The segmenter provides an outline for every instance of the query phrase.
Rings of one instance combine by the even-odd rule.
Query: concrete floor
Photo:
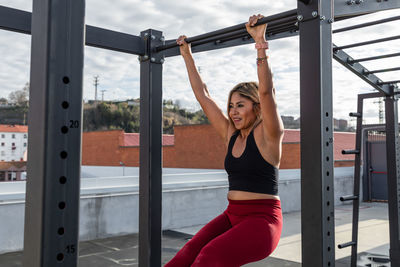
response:
[[[138,266],[138,234],[130,235],[80,242],[79,267],[105,267]],[[360,208],[359,243],[358,249],[359,255],[359,266],[374,266],[376,265],[366,265],[371,263],[367,255],[373,254],[378,257],[388,255],[389,243],[389,227],[387,209],[387,203],[363,203]],[[284,225],[281,239],[277,249],[273,253],[270,257],[261,261],[244,265],[247,267],[293,267],[301,266],[301,255],[300,212],[284,213]],[[162,264],[167,263],[175,254],[203,225],[200,226],[164,231],[162,239]],[[335,208],[335,220],[336,244],[338,244],[350,241],[351,235],[351,226],[352,206],[346,205]],[[17,267],[22,266],[21,262],[22,252],[14,252],[0,255],[0,266],[5,267]],[[336,267],[350,266],[350,257],[351,249],[347,248],[340,250],[336,248]],[[390,265],[382,263],[379,266],[385,267]]]

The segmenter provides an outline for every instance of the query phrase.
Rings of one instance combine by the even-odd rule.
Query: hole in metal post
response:
[[[330,174],[328,170],[327,172],[327,176],[331,175]]]
[[[59,253],[58,255],[57,253],[57,259],[58,261],[62,261],[64,258],[64,254],[63,253]]]
[[[329,115],[328,111],[327,113],[326,111],[326,117],[330,116]]]
[[[60,210],[61,208],[61,210],[65,209],[66,205],[66,203],[64,202],[59,202],[58,206]]]
[[[327,185],[327,191],[331,190],[330,189],[329,185],[328,187]]]
[[[327,203],[327,206],[331,205],[330,204],[329,200]],[[328,233],[329,233],[329,232],[328,231]]]
[[[328,230],[327,235],[328,236],[330,236],[330,232]]]
[[[69,103],[67,101],[63,101],[62,103],[62,107],[65,109],[67,109],[69,107]]]
[[[58,234],[61,235],[65,234],[64,233],[64,228],[62,227],[61,226],[58,230]]]
[[[65,184],[67,180],[68,179],[64,176],[61,176],[59,180],[60,184]]]
[[[326,157],[326,161],[329,161],[329,157]]]
[[[62,151],[60,154],[61,158],[63,159],[67,158],[67,154],[68,155],[66,151]]]
[[[326,131],[329,131],[329,127],[326,127]]]
[[[69,84],[70,80],[69,77],[65,76],[63,78],[63,83],[65,84]]]
[[[64,135],[65,134],[68,132],[68,127],[67,126],[63,126],[61,129],[61,131]]]

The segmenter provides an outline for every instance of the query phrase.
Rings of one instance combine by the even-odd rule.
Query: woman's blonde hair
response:
[[[262,120],[261,115],[260,100],[258,90],[258,83],[256,82],[244,82],[237,84],[230,92],[228,98],[227,110],[227,114],[230,122],[233,124],[233,122],[229,115],[230,108],[230,104],[233,93],[237,92],[238,93],[243,97],[247,98],[253,102],[253,110],[257,117],[256,121],[255,121],[254,125],[256,125]]]

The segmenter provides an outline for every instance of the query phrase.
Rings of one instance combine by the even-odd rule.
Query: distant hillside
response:
[[[139,99],[120,102],[101,102],[97,104],[93,102],[84,105],[83,123],[84,131],[91,131],[113,129],[123,129],[126,133],[139,132],[140,114]],[[173,129],[174,125],[193,124],[201,124],[208,123],[208,120],[202,111],[191,112],[182,108],[171,100],[163,101],[163,134],[173,134]]]

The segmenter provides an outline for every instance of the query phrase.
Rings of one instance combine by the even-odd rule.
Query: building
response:
[[[223,169],[226,150],[225,145],[212,126],[208,125],[183,125],[174,127],[174,135],[163,135],[163,148],[162,153],[163,163],[163,167],[176,168],[188,168]],[[139,166],[139,133],[125,133],[121,130],[113,130],[111,131],[105,131],[87,132],[83,133],[82,148],[82,165],[105,166]],[[296,129],[285,130],[282,149],[282,155],[280,169],[300,169],[300,131]],[[354,166],[354,155],[341,155],[342,149],[354,149],[355,145],[355,133],[339,132],[334,132],[334,155],[335,167]]]
[[[20,162],[15,161],[13,162],[0,162],[0,182],[5,181],[15,181],[26,180],[26,170],[27,168],[26,161]]]
[[[28,126],[20,125],[6,125],[2,124],[0,127],[0,162],[26,161],[26,153],[28,145]]]

